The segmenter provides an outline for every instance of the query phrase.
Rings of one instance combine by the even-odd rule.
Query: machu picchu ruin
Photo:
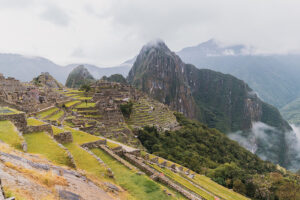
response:
[[[12,78],[5,78],[1,75],[0,86],[1,96],[0,103],[0,177],[3,195],[7,198],[12,197],[26,197],[34,199],[50,198],[54,199],[71,197],[75,199],[98,199],[97,195],[101,194],[101,199],[113,199],[128,196],[138,199],[212,199],[216,198],[226,199],[223,193],[232,199],[237,199],[237,194],[216,184],[215,187],[220,187],[222,192],[211,192],[211,188],[205,189],[201,187],[202,175],[197,175],[198,179],[190,178],[197,174],[180,165],[145,152],[144,148],[138,138],[138,130],[146,126],[154,127],[161,131],[170,131],[180,129],[180,126],[171,110],[165,105],[149,97],[144,93],[134,88],[126,83],[112,82],[102,79],[90,84],[89,90],[79,90],[67,88],[56,82],[50,74],[44,73],[30,83],[23,83]],[[134,186],[144,191],[148,187],[155,188],[149,197],[143,192],[136,192],[132,185],[132,180],[140,181],[146,185]],[[44,182],[34,180],[36,175],[47,181],[46,188]],[[90,193],[74,190],[79,186]],[[124,113],[122,105],[129,109],[128,113]],[[15,173],[8,175],[4,175],[7,170]],[[13,185],[22,173],[23,178]],[[32,190],[32,187],[41,188],[40,191]],[[33,185],[24,187],[25,182]],[[92,187],[87,189],[87,184]],[[22,191],[27,191],[25,196]],[[52,193],[54,187],[56,192]]]

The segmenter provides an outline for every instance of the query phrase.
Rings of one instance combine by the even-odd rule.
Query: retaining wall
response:
[[[27,126],[27,122],[25,113],[17,113],[19,114],[14,114],[0,115],[0,121],[7,120],[12,121],[12,123],[16,126],[19,131],[23,132],[25,131]]]
[[[185,189],[160,173],[146,164],[145,164],[143,159],[141,158],[137,158],[137,157],[133,155],[128,153],[124,153],[125,158],[128,160],[144,172],[152,178],[152,179],[160,182],[175,190],[183,195],[187,198],[191,200],[204,200],[204,199],[200,197]]]
[[[25,134],[36,132],[46,132],[50,134],[51,135],[53,135],[53,131],[51,125],[49,124],[42,124],[44,125],[34,126],[27,126],[27,127],[24,133]]]
[[[73,137],[71,132],[64,132],[60,133],[56,135],[54,135],[54,139],[58,142],[62,144],[66,143],[70,143],[73,142]]]
[[[85,143],[81,145],[83,148],[88,148],[89,149],[102,147],[100,146],[104,144],[106,145],[106,140],[98,140],[94,142]]]

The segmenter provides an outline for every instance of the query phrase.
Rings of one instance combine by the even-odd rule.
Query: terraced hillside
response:
[[[135,126],[140,128],[146,126],[152,126],[154,125],[161,128],[162,129],[172,129],[178,126],[178,124],[174,115],[173,112],[168,109],[168,107],[155,100],[145,97],[143,97],[133,103],[132,112],[128,121],[128,124]]]
[[[9,144],[14,148],[22,151],[22,143],[26,143],[26,151],[36,156],[49,161],[57,166],[61,166],[78,171],[91,181],[102,188],[107,188],[108,194],[121,199],[202,199],[212,200],[216,197],[221,197],[221,199],[235,199],[230,196],[226,196],[221,193],[217,193],[211,188],[225,189],[207,178],[209,184],[214,183],[213,187],[209,188],[206,183],[200,182],[198,186],[191,181],[197,182],[198,179],[191,178],[190,182],[184,177],[177,173],[173,172],[168,172],[167,168],[161,168],[161,164],[155,165],[152,162],[147,164],[154,172],[154,176],[150,175],[137,164],[124,155],[136,155],[137,149],[128,146],[118,142],[104,138],[103,136],[93,135],[82,130],[98,125],[99,121],[94,117],[100,113],[95,112],[96,106],[95,102],[87,102],[75,98],[69,104],[64,106],[60,105],[54,108],[50,108],[34,115],[38,118],[27,118],[27,126],[30,127],[23,136],[18,134],[18,131],[10,121],[0,121],[4,125],[9,128],[9,134],[14,134],[16,141],[11,141],[11,137],[7,137],[4,131],[0,132],[0,139]],[[152,117],[153,121],[149,120],[147,124],[147,117],[140,121],[140,126],[146,125],[150,125],[150,122],[159,123],[159,117],[173,120],[172,112],[168,110],[164,110],[165,115],[162,115],[159,110],[152,109],[152,107],[166,109],[157,102],[146,99],[140,99],[140,101],[135,102],[133,110],[132,117],[137,117],[139,112]],[[61,112],[65,113],[60,124],[56,124],[53,120],[48,120]],[[70,133],[72,140],[64,141],[57,140],[56,136],[66,133]],[[12,195],[23,195],[16,192],[16,189],[10,185],[9,191],[14,191]],[[164,174],[165,178],[157,178],[157,174]],[[159,158],[159,162],[172,162]],[[235,192],[228,190],[230,195],[234,196]],[[151,159],[156,157],[153,155],[148,155]],[[164,120],[161,120],[161,125],[164,125]],[[71,191],[75,194],[80,195],[82,194]],[[132,127],[134,123],[128,122]],[[71,127],[79,127],[80,130]],[[84,123],[79,126],[80,122]],[[52,125],[48,125],[49,121]]]

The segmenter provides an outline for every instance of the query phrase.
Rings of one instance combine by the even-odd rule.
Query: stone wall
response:
[[[70,143],[73,142],[73,137],[71,133],[72,132],[63,132],[61,133],[60,133],[56,135],[54,135],[54,139],[58,142],[62,144],[66,143]]]
[[[36,132],[46,132],[50,134],[51,135],[53,135],[53,131],[51,125],[49,124],[42,124],[44,125],[36,126],[27,126],[26,130],[25,130],[24,134]]]
[[[100,145],[100,148],[110,155],[111,156],[121,163],[125,166],[129,168],[131,170],[136,170],[138,169],[126,161],[116,154],[111,150],[104,145]]]
[[[102,145],[105,144],[106,146],[106,140],[98,140],[94,142],[85,143],[81,145],[81,147],[90,149],[94,148],[98,148]]]
[[[152,178],[153,180],[158,181],[164,184],[180,193],[187,198],[191,200],[203,200],[205,199],[197,195],[183,187],[179,184],[166,177],[162,174],[158,172],[154,169],[149,166],[145,163],[144,159],[140,158],[128,153],[125,153],[123,154],[125,158]]]
[[[27,126],[27,122],[25,113],[17,113],[19,114],[14,114],[0,115],[0,121],[7,120],[12,121],[12,123],[16,126],[19,131],[23,132],[25,131]]]

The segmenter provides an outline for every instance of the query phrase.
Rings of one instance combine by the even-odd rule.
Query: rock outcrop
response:
[[[45,73],[40,73],[42,74],[32,80],[31,83],[37,86],[47,87],[52,88],[62,88],[63,86],[63,85],[53,78],[48,72],[43,72]]]

